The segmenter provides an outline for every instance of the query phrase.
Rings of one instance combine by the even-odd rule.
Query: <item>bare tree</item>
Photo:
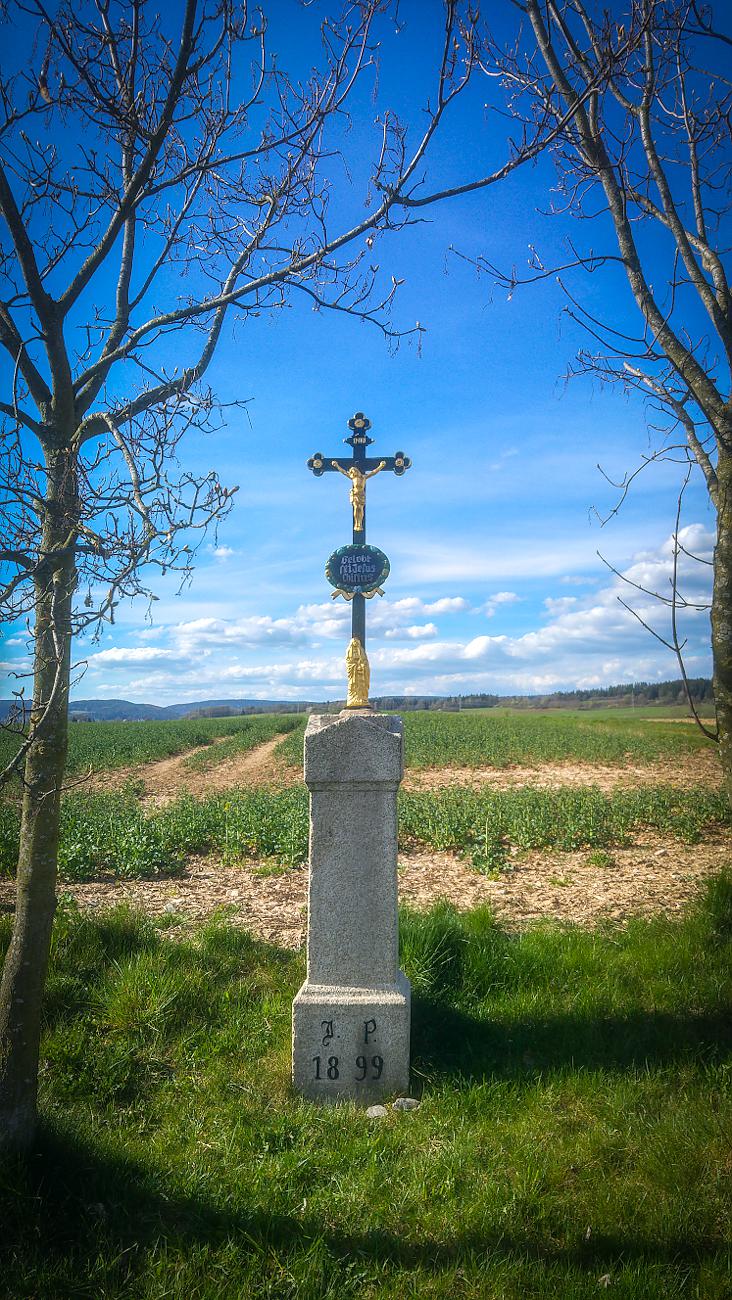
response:
[[[40,1015],[55,903],[59,810],[65,772],[72,636],[112,618],[119,600],[149,593],[146,570],[189,572],[198,538],[226,514],[232,495],[215,474],[192,476],[176,458],[184,435],[215,432],[225,414],[204,381],[226,323],[277,309],[297,293],[321,307],[374,323],[390,338],[400,337],[390,315],[396,284],[375,262],[374,241],[418,219],[416,208],[494,183],[535,154],[560,130],[556,118],[539,115],[494,171],[449,188],[426,189],[425,168],[431,141],[475,67],[475,17],[446,0],[443,43],[435,50],[433,93],[414,130],[389,109],[379,113],[372,162],[366,169],[367,206],[348,177],[365,171],[348,138],[349,111],[376,62],[377,27],[389,21],[389,5],[379,0],[355,0],[321,23],[321,65],[303,82],[289,76],[268,50],[266,18],[228,0],[187,0],[177,9],[178,31],[146,0],[16,0],[9,13],[29,42],[21,69],[0,77],[0,246],[5,289],[0,308],[0,346],[6,360],[0,466],[1,556],[7,575],[1,593],[5,617],[27,616],[34,641],[33,699],[29,723],[12,769],[23,765],[23,804],[15,924],[0,989],[0,1143],[26,1147],[35,1132]],[[358,202],[359,219],[338,224],[332,216],[334,193],[341,211]]]
[[[712,730],[700,716],[687,670],[684,654],[686,640],[681,638],[679,627],[680,614],[684,611],[707,613],[712,606],[705,593],[695,590],[690,598],[683,593],[680,583],[680,562],[690,560],[697,586],[700,566],[712,566],[712,561],[689,550],[682,539],[681,520],[683,497],[691,477],[694,462],[687,460],[685,476],[677,498],[674,530],[671,536],[672,554],[671,574],[668,578],[668,590],[658,590],[638,582],[616,568],[598,551],[598,556],[620,582],[637,592],[649,597],[669,615],[669,626],[666,634],[660,631],[632,604],[619,595],[615,598],[656,640],[675,655],[685,696],[691,716],[704,736],[716,742],[719,738],[718,730]],[[627,474],[622,484],[614,484],[622,491],[610,515],[615,514],[625,498],[633,475]],[[670,453],[668,447],[663,454]],[[645,462],[641,462],[641,468],[645,467]]]
[[[483,256],[477,262],[511,290],[520,284],[558,276],[568,300],[567,312],[592,336],[569,373],[587,373],[645,395],[661,442],[638,468],[675,457],[701,474],[717,518],[711,621],[717,732],[728,789],[732,797],[732,402],[729,391],[732,360],[732,300],[726,260],[729,252],[732,84],[726,72],[732,38],[714,23],[712,9],[693,0],[619,0],[603,7],[588,0],[512,0],[523,17],[515,43],[508,51],[488,35],[480,51],[483,72],[502,83],[514,121],[527,124],[550,118],[560,127],[552,143],[560,197],[552,203],[553,214],[577,224],[564,264],[548,266],[532,248],[527,273],[505,273]],[[572,272],[615,278],[629,290],[628,309],[636,313],[637,327],[629,326],[627,308],[589,311],[576,293]],[[669,600],[673,626],[667,644],[676,652],[680,645],[675,623],[679,602],[675,592]],[[637,474],[635,470],[620,483],[620,505]],[[580,232],[590,225],[592,245],[579,248]]]

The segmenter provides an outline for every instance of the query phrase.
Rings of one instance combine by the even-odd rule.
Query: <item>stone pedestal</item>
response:
[[[305,780],[311,794],[310,865],[307,978],[293,1002],[293,1083],[299,1093],[322,1102],[352,1099],[367,1105],[409,1088],[410,987],[398,966],[397,884],[397,793],[403,770],[402,722],[393,716],[357,712],[311,717],[305,736]]]

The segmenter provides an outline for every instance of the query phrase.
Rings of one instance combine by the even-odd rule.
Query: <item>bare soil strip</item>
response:
[[[399,856],[399,900],[421,910],[443,899],[464,910],[487,903],[505,928],[515,932],[545,919],[592,928],[603,922],[622,924],[636,916],[679,913],[700,893],[705,880],[732,862],[732,836],[719,834],[696,846],[678,845],[650,835],[634,847],[611,850],[608,865],[594,865],[589,850],[573,852],[539,851],[517,854],[495,880],[480,874],[466,861],[453,854],[423,850]],[[228,921],[280,946],[297,949],[305,939],[308,868],[289,869],[274,873],[260,864],[221,865],[214,857],[191,860],[184,875],[177,879],[142,881],[105,880],[60,886],[60,892],[72,898],[82,909],[99,910],[124,902],[153,916],[171,915],[170,933],[182,935],[190,925],[225,907]],[[0,911],[13,910],[14,882],[2,881],[0,885]]]
[[[606,765],[572,762],[546,763],[536,767],[525,766],[468,768],[446,767],[406,771],[402,788],[414,790],[438,790],[453,786],[506,790],[522,786],[544,789],[593,785],[607,792],[623,786],[650,785],[670,785],[687,788],[697,785],[718,786],[722,781],[721,766],[716,752],[704,749],[681,761],[661,761],[648,764]]]
[[[464,910],[488,903],[503,927],[515,931],[539,921],[550,920],[592,928],[602,922],[625,923],[633,917],[681,912],[702,889],[705,881],[732,862],[732,836],[719,834],[702,845],[688,846],[649,836],[644,843],[607,852],[608,865],[594,865],[590,851],[534,851],[514,856],[510,866],[493,880],[478,873],[469,863],[450,854],[420,853],[404,858],[404,870],[400,872],[400,898],[418,909],[430,907],[439,897]]]
[[[658,725],[663,724],[677,724],[690,725],[694,726],[698,725],[696,719],[692,717],[647,717],[638,720],[644,723],[649,723]],[[716,722],[716,717],[700,717],[699,721],[710,729],[714,729]]]

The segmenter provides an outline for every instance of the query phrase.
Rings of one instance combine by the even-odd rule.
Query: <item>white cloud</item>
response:
[[[436,637],[438,634],[438,627],[433,623],[414,625],[403,628],[397,628],[387,629],[384,634],[386,640],[391,640],[402,639],[419,640]]]
[[[499,606],[511,604],[521,601],[521,597],[516,593],[511,591],[499,591],[488,599],[481,608],[481,612],[485,613],[486,617],[491,618],[495,616],[496,611]]]
[[[318,659],[304,660],[293,663],[284,663],[271,665],[249,665],[236,662],[224,668],[218,676],[228,681],[248,682],[254,680],[264,680],[274,685],[291,680],[313,682],[334,682],[345,677],[344,657],[329,662]]]
[[[550,614],[555,616],[566,612],[577,604],[577,597],[561,597],[557,598],[547,597],[543,602],[545,607]]]
[[[676,672],[675,656],[658,648],[642,625],[619,603],[619,596],[631,603],[646,622],[667,634],[668,608],[616,577],[604,588],[583,600],[573,597],[545,599],[550,618],[546,625],[517,636],[477,636],[465,642],[444,640],[417,647],[378,650],[373,657],[381,669],[404,675],[406,671],[432,670],[428,678],[420,671],[419,683],[408,683],[417,692],[478,689],[514,691],[561,689],[589,681],[594,684],[670,676]],[[668,538],[658,549],[637,555],[624,571],[624,577],[656,591],[668,591],[674,543]],[[688,663],[692,674],[708,672],[708,617],[705,609],[685,609],[683,634],[689,636]],[[708,594],[709,570],[682,556],[679,565],[679,584],[687,598],[702,604]],[[691,526],[681,534],[683,546],[705,559],[714,538],[700,526]]]
[[[351,615],[350,605],[341,600],[299,605],[291,616],[275,619],[267,615],[251,615],[236,619],[216,617],[201,617],[176,624],[167,629],[170,638],[181,651],[193,655],[202,647],[223,649],[234,647],[254,649],[262,646],[281,647],[296,645],[317,644],[322,641],[343,641]],[[438,628],[429,615],[451,616],[469,610],[469,603],[463,596],[453,596],[426,602],[418,597],[406,597],[395,600],[375,598],[368,603],[369,637],[393,639],[423,639],[438,636]]]
[[[669,608],[610,573],[598,589],[561,596],[551,593],[563,575],[554,575],[540,611],[532,602],[541,598],[502,588],[473,606],[464,595],[373,599],[367,607],[373,694],[540,691],[675,676],[678,670],[673,654],[661,647],[619,602],[619,596],[633,606],[644,620],[668,636]],[[344,692],[344,655],[352,609],[345,602],[328,600],[298,605],[290,615],[278,617],[260,611],[232,618],[220,615],[218,601],[201,616],[180,618],[177,622],[136,631],[115,627],[108,638],[136,640],[134,645],[119,645],[110,640],[88,658],[90,673],[84,693],[170,701],[242,696],[293,699],[333,697]],[[706,675],[710,669],[708,611],[700,607],[708,598],[711,569],[682,554],[679,560],[679,586],[692,607],[681,611],[681,636],[687,638],[686,659],[690,675]],[[673,558],[673,541],[668,537],[660,545],[637,552],[621,569],[625,577],[638,586],[669,595]],[[702,525],[691,525],[680,534],[683,546],[692,553],[709,559],[714,538]],[[471,635],[476,629],[472,616],[499,611],[498,635]],[[520,632],[512,612],[519,598],[523,598]],[[23,667],[26,662],[19,647],[19,659],[6,668]],[[537,592],[537,573],[527,591]],[[180,602],[185,615],[195,608]],[[226,611],[236,595],[230,589]]]
[[[418,546],[408,539],[400,541],[400,574],[403,580],[414,583],[491,582],[509,579],[551,576],[564,572],[584,559],[586,547],[573,538],[551,544],[545,539],[520,536],[503,538],[499,547],[493,537],[478,537],[471,543],[420,542]]]
[[[463,597],[458,596],[456,597],[444,597],[432,602],[425,603],[422,607],[425,614],[433,614],[435,615],[460,612],[469,609],[469,602]],[[397,606],[404,604],[406,602],[396,602]]]
[[[234,645],[254,647],[264,644],[272,645],[303,644],[307,638],[305,630],[287,619],[273,619],[268,616],[251,616],[235,620],[226,620],[218,618],[202,618],[179,624],[171,630],[172,636],[181,647],[192,653],[203,645]]]
[[[158,639],[167,634],[168,629],[162,625],[150,626],[139,629],[136,634],[141,639],[149,640]]]
[[[23,668],[23,661],[6,660],[8,661],[0,661],[0,670],[6,671],[14,674]]]
[[[113,647],[87,656],[87,662],[90,667],[109,664],[146,663],[165,661],[166,662],[176,661],[180,659],[180,655],[174,650],[154,647]]]
[[[492,472],[500,472],[505,466],[506,461],[520,455],[520,449],[515,447],[511,447],[502,451],[497,459],[488,465],[488,470]]]

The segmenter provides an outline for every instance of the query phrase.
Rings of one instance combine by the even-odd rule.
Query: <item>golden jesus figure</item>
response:
[[[343,476],[348,477],[352,484],[349,497],[353,510],[353,527],[355,531],[362,531],[364,526],[365,498],[365,484],[367,479],[379,473],[387,464],[383,460],[376,468],[368,472],[364,472],[353,464],[347,471],[335,460],[331,460],[332,467],[340,472]]]

